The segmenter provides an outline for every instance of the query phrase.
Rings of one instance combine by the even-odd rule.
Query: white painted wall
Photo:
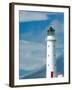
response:
[[[57,4],[62,5],[71,5],[71,16],[72,14],[72,0],[0,0],[0,90],[9,90],[13,89],[8,86],[9,74],[9,2],[22,2],[31,3],[35,3],[50,4],[55,4],[59,5]],[[38,90],[36,89],[43,90],[55,90],[53,89],[57,90],[61,89],[59,90],[72,90],[72,83],[69,85],[61,85],[49,86],[45,86],[41,87],[43,86],[35,87],[30,87],[18,88],[14,88],[14,90]],[[72,39],[72,32],[70,33],[71,35],[71,41]],[[71,42],[71,47],[72,45],[72,40]],[[72,68],[72,67],[71,65],[71,70]],[[72,31],[72,26],[71,29]],[[72,63],[71,61],[71,63],[72,66]],[[72,71],[71,74],[72,76]],[[70,59],[72,60],[72,58]],[[72,22],[72,19],[71,20]],[[71,80],[72,82],[72,79]]]

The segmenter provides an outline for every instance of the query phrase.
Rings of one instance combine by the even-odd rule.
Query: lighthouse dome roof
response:
[[[55,31],[53,27],[52,26],[50,27],[49,28],[47,32],[48,35],[55,35]]]

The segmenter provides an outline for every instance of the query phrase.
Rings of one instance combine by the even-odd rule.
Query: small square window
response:
[[[49,48],[49,45],[48,46]]]
[[[55,65],[56,67],[56,64]]]
[[[48,65],[49,67],[49,64]]]
[[[55,53],[54,56],[56,56]]]

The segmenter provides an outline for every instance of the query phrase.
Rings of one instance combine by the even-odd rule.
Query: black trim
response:
[[[13,3],[11,4],[10,2],[9,7],[9,30],[10,28],[9,33],[9,55],[10,53],[9,57],[10,61],[9,59],[9,86],[12,87],[14,86],[14,4]]]
[[[70,10],[71,10],[69,6],[69,85],[71,81],[70,80],[70,63],[71,65],[70,60],[70,33],[71,35],[70,30]]]
[[[12,4],[17,5],[24,5],[33,6],[37,6],[48,7],[52,7],[65,8],[69,8],[71,6],[61,5],[52,5],[44,4],[40,4],[28,3],[23,3],[11,2]]]

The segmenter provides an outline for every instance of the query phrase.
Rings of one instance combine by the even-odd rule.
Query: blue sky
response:
[[[20,62],[20,69],[30,70],[34,70],[41,67],[46,64],[46,43],[45,39],[47,36],[47,31],[50,26],[51,26],[55,29],[56,35],[56,55],[57,59],[62,53],[63,55],[64,43],[64,15],[63,13],[53,12],[42,12],[26,11],[20,10],[19,13],[19,41],[20,39],[19,43],[20,49],[19,47],[20,55],[19,54]]]

